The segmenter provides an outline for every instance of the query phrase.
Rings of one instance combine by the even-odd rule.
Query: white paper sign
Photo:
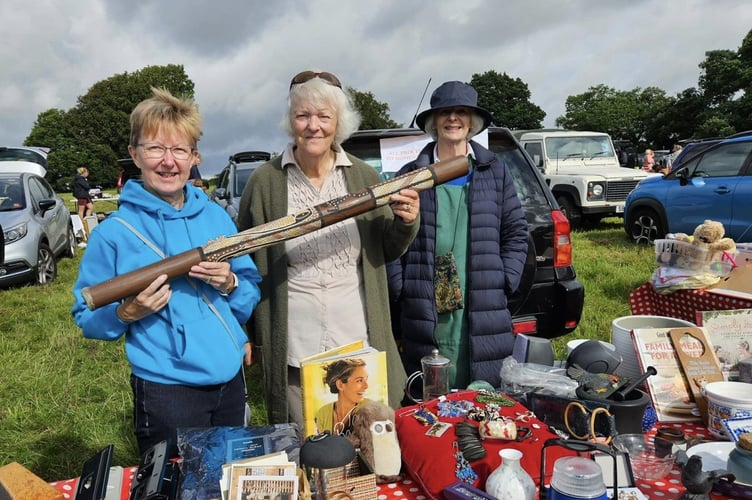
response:
[[[432,139],[429,134],[423,134],[418,136],[409,136],[381,139],[380,142],[382,172],[396,172],[407,163],[416,159],[419,153]],[[472,138],[474,141],[487,148],[488,144],[488,132],[485,130]]]

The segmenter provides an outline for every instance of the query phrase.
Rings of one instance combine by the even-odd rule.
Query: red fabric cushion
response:
[[[430,498],[439,499],[443,489],[457,481],[455,474],[456,464],[453,445],[456,440],[454,428],[449,429],[440,437],[432,437],[425,435],[428,428],[412,416],[420,406],[411,406],[397,410],[395,416],[398,435],[403,461],[407,471]],[[515,448],[523,453],[521,464],[538,486],[540,482],[541,458],[542,445],[549,439],[557,438],[543,422],[533,418],[528,423],[518,422],[518,426],[529,427],[534,435],[520,442],[489,439],[482,441],[487,453],[485,458],[471,463],[473,470],[478,474],[478,478],[472,485],[484,491],[487,478],[500,464],[499,450],[506,448]],[[546,484],[548,484],[555,460],[560,457],[574,453],[559,446],[553,447],[549,446],[546,451]],[[513,418],[528,411],[523,405],[516,402],[514,406],[502,408],[502,415]],[[477,392],[467,390],[448,395],[449,400],[468,400],[474,402]],[[468,419],[439,417],[441,421],[455,424],[463,421],[478,424]],[[433,400],[425,405],[434,414],[438,414],[438,400]],[[538,423],[539,429],[532,428],[532,423]],[[485,405],[475,403],[481,407]]]

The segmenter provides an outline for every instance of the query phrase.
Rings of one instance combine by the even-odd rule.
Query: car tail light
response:
[[[572,265],[571,227],[569,222],[565,215],[559,210],[554,210],[551,212],[554,225],[554,267],[566,267]]]
[[[513,331],[514,335],[519,334],[533,335],[537,333],[537,321],[535,317],[522,317],[524,318],[515,319],[513,322]]]

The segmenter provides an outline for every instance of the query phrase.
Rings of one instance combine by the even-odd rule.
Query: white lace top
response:
[[[360,265],[361,242],[355,220],[351,218],[285,242],[289,261],[288,276],[289,309],[288,328],[288,365],[299,366],[301,359],[347,343],[367,338],[363,283]],[[342,150],[337,153],[334,169],[325,180],[320,191],[315,188],[296,163],[291,143],[283,153],[282,163],[288,170],[288,214],[348,193],[343,170],[352,164]]]

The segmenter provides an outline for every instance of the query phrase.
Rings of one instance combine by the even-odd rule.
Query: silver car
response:
[[[220,172],[216,187],[210,196],[210,198],[224,208],[234,221],[237,222],[237,218],[240,199],[244,188],[253,171],[271,158],[271,154],[263,151],[248,151],[237,153],[230,156],[228,165]]]
[[[12,162],[0,162],[0,223],[4,238],[4,261],[0,262],[0,286],[32,282],[39,284],[45,284],[54,281],[57,275],[57,266],[56,257],[61,254],[70,257],[75,256],[77,243],[69,210],[64,201],[54,191],[43,177],[29,172],[14,172]]]

